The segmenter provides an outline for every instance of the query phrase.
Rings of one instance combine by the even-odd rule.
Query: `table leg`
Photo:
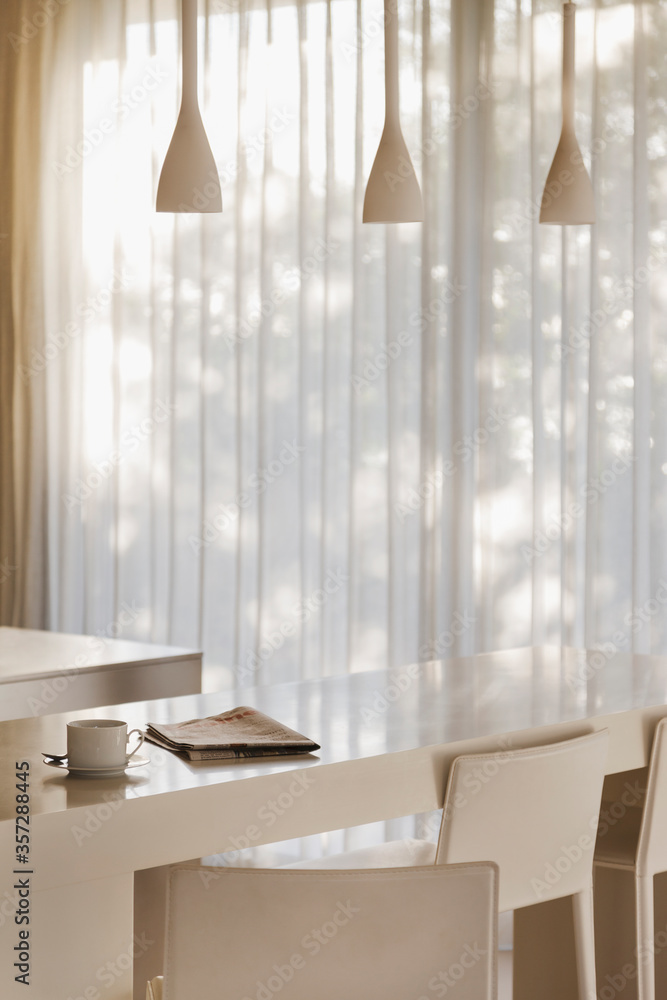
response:
[[[637,1000],[637,952],[636,948],[634,876],[633,872],[598,867],[595,874],[596,941],[596,961],[598,996],[604,1000],[611,1000],[621,992],[624,1000]],[[653,955],[655,966],[655,996],[660,997],[667,995],[667,872],[654,877],[654,928]]]
[[[566,898],[514,911],[514,1000],[577,1000],[574,947],[570,899]],[[597,996],[602,1000],[612,1000],[622,994],[623,1000],[636,1000],[636,949],[634,919],[634,876],[632,872],[597,867],[595,874],[595,916]],[[655,878],[655,939],[656,997],[667,996],[667,874]]]
[[[636,972],[634,872],[595,867],[595,890],[596,969],[598,996],[601,991],[605,999],[622,992],[623,1000],[637,1000]]]
[[[514,918],[513,1000],[578,1000],[572,904],[571,896],[515,910]]]
[[[136,936],[152,942],[151,947],[136,954],[134,965],[134,1000],[144,1000],[146,993],[146,981],[163,974],[163,967],[167,885],[168,874],[172,866],[167,865],[134,872],[134,927]],[[201,863],[199,857],[180,863],[197,865]]]
[[[134,879],[134,926],[137,933],[154,942],[152,947],[135,958],[133,990],[134,1000],[144,1000],[146,992],[146,981],[163,974],[164,938],[166,903],[167,875],[171,866],[167,865],[135,872]]]

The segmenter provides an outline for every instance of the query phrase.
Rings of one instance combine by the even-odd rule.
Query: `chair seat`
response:
[[[635,807],[628,807],[625,812],[613,825],[609,824],[603,833],[599,834],[596,842],[594,858],[596,864],[606,865],[625,868],[634,869],[643,809]]]
[[[387,842],[330,856],[287,864],[281,867],[292,869],[337,869],[396,868],[433,865],[435,861],[436,845],[427,841],[410,838]]]

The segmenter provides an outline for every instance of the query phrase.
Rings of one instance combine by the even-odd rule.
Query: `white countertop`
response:
[[[0,685],[31,680],[39,680],[52,675],[72,672],[83,673],[98,670],[102,667],[107,670],[124,668],[138,663],[183,660],[201,656],[201,651],[163,645],[97,636],[78,635],[9,627],[0,627]]]
[[[31,772],[31,813],[33,817],[104,802],[106,793],[137,801],[170,792],[180,792],[300,769],[344,766],[356,761],[437,746],[484,741],[495,747],[503,734],[523,733],[525,741],[547,742],[587,730],[580,724],[595,718],[601,726],[606,716],[657,706],[654,715],[665,714],[667,699],[667,658],[616,653],[608,661],[600,654],[556,647],[541,647],[498,652],[383,671],[374,671],[230,692],[193,695],[77,711],[0,723],[0,823],[13,817],[15,759],[29,760]],[[132,728],[150,722],[179,721],[216,714],[241,704],[252,705],[320,743],[322,748],[315,756],[193,763],[146,742],[144,750],[153,763],[130,771],[122,778],[86,780],[68,777],[44,765],[41,751],[64,753],[66,744],[65,725],[71,719],[90,717],[122,718]],[[614,765],[614,742],[612,738],[609,771],[628,769],[627,752],[621,768]],[[649,736],[646,731],[643,748],[633,752],[646,756]]]

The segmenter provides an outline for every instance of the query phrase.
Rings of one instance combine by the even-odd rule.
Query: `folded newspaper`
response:
[[[186,754],[190,760],[201,760],[305,753],[320,749],[318,744],[251,707],[242,706],[215,716],[173,724],[147,723],[146,739],[167,749]]]

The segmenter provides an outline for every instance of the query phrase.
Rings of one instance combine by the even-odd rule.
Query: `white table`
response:
[[[667,712],[667,659],[619,654],[598,667],[583,652],[547,647],[496,653],[386,672],[371,672],[257,689],[239,696],[209,694],[0,723],[0,994],[7,1000],[129,1000],[132,996],[132,953],[145,960],[151,946],[132,939],[134,872],[231,849],[242,835],[259,844],[440,808],[449,764],[457,754],[549,742],[607,726],[610,731],[609,774],[646,765],[654,722]],[[323,744],[316,757],[194,764],[150,746],[152,765],[107,781],[66,778],[42,764],[40,751],[63,749],[65,721],[85,715],[122,717],[133,725],[213,714],[243,702],[254,705]],[[31,827],[31,989],[13,983],[10,954],[19,930],[14,924],[14,761],[30,763]],[[517,922],[518,938],[531,939],[534,954],[551,917],[535,920],[533,906],[530,926]],[[263,820],[268,802],[290,802],[270,825]]]
[[[95,636],[74,635],[27,629],[0,627],[0,720],[58,713],[82,708],[201,692],[202,653],[196,650]]]

